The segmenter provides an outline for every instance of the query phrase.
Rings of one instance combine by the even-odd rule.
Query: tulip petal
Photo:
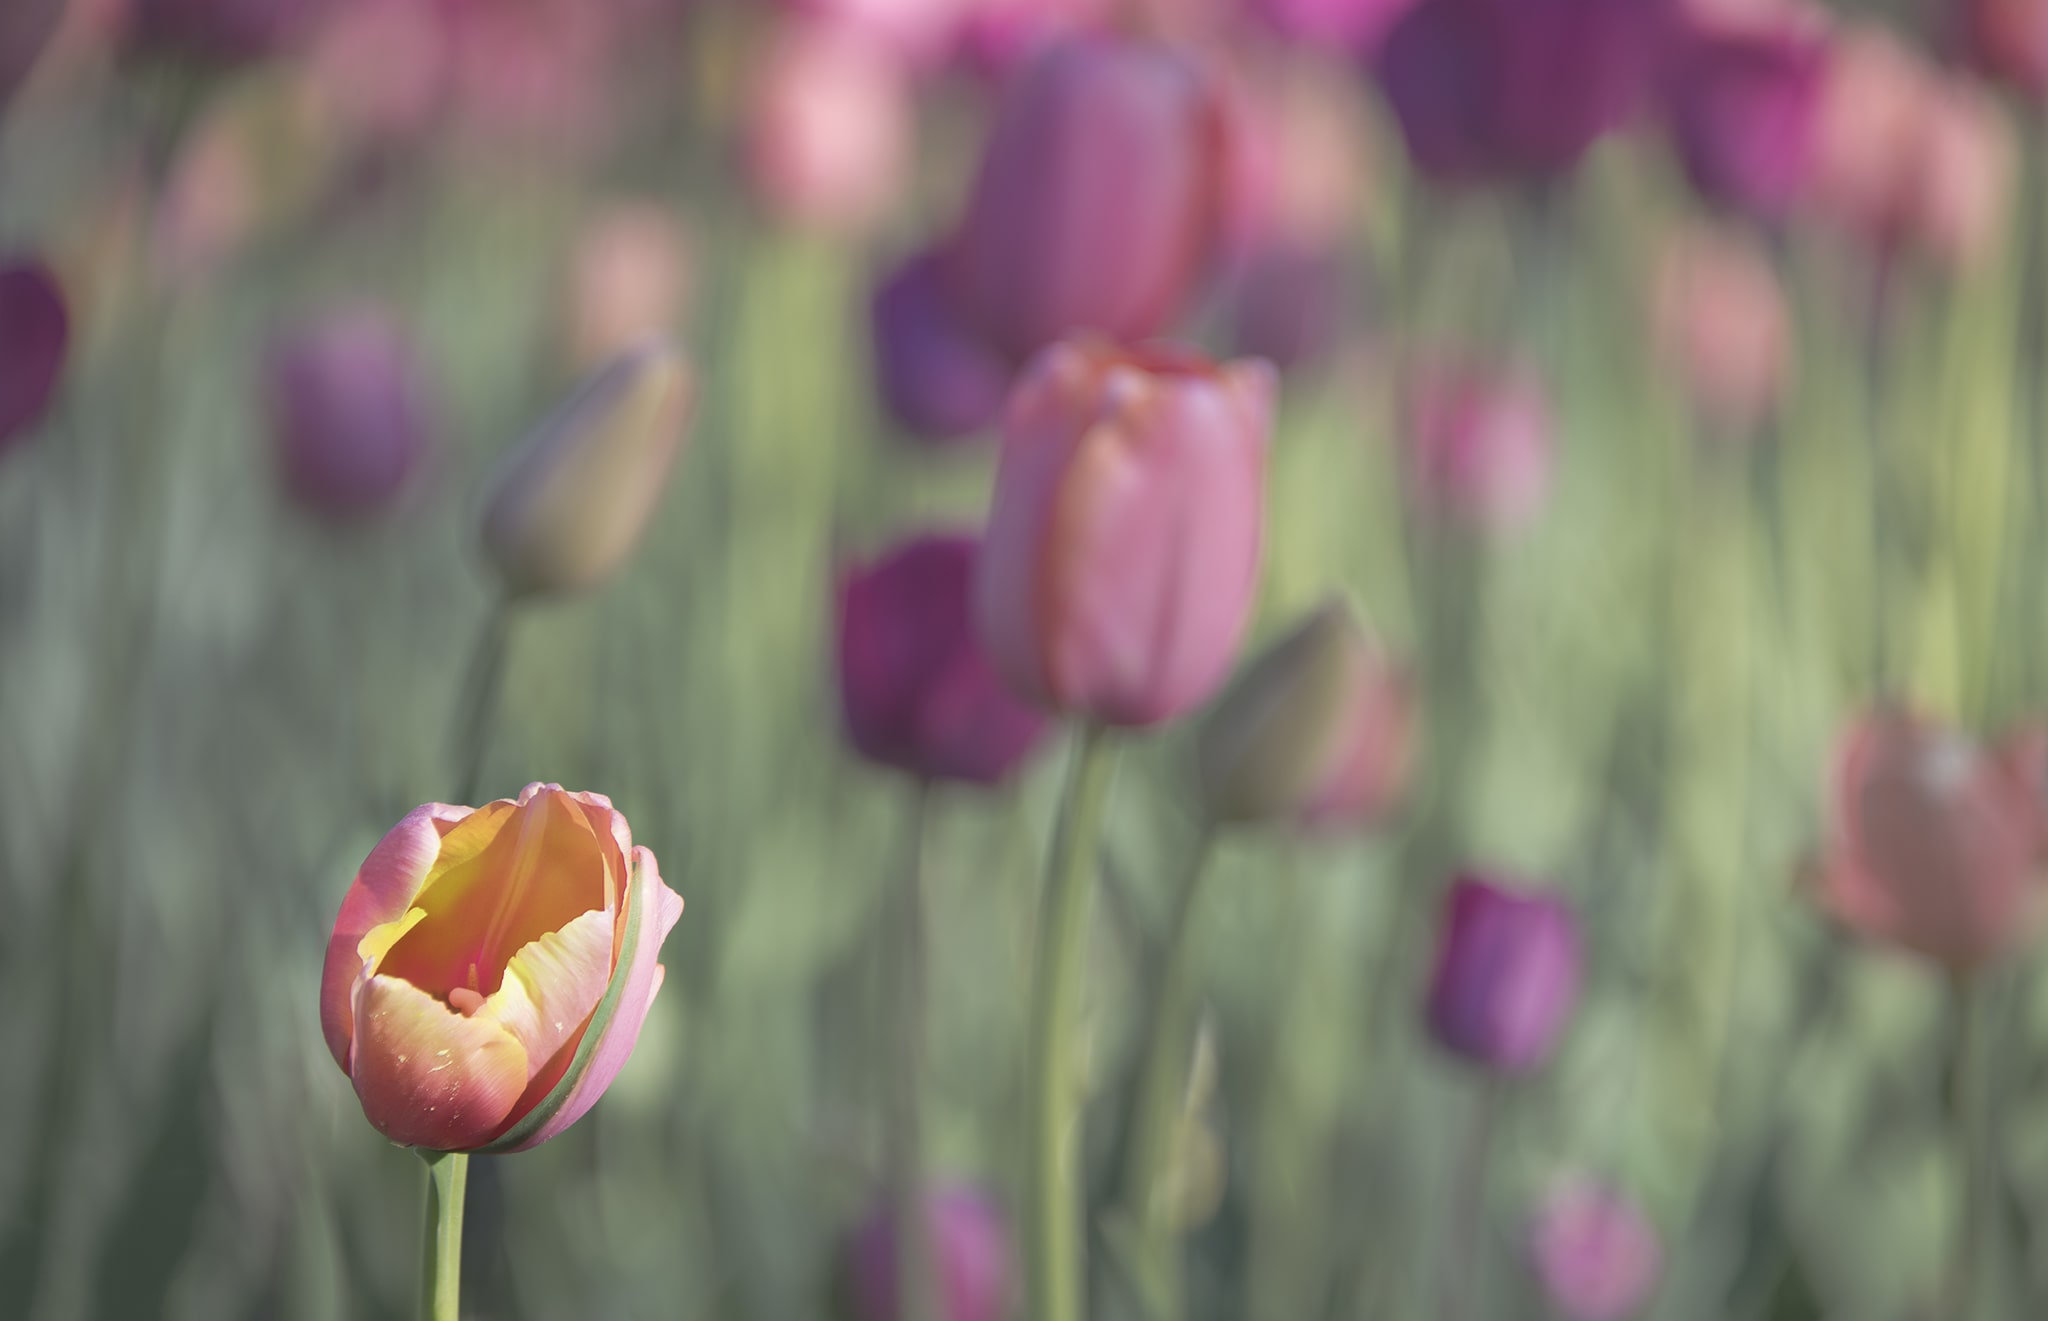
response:
[[[496,1019],[521,1043],[528,1057],[529,1081],[581,1030],[607,988],[612,963],[613,919],[609,912],[592,909],[559,930],[523,946],[508,963],[501,987],[483,1002],[476,1016]]]
[[[396,977],[372,976],[365,979],[356,995],[352,1080],[369,1122],[395,1143],[437,1150],[468,1150],[485,1141],[502,1126],[527,1084],[528,1066],[525,1048],[501,1023],[487,1016],[464,1017],[426,992]]]
[[[683,900],[663,883],[653,853],[644,847],[636,847],[625,924],[625,956],[620,960],[564,1074],[544,1098],[524,1110],[520,1118],[486,1147],[491,1151],[518,1151],[537,1145],[565,1129],[594,1105],[629,1057],[663,975],[658,959],[660,946],[682,912]]]

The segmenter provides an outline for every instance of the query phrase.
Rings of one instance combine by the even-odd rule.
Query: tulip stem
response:
[[[423,1250],[419,1317],[423,1321],[459,1321],[459,1306],[465,1189],[469,1155],[462,1152],[434,1152],[422,1150],[418,1153],[426,1167],[427,1181],[422,1243]]]
[[[1476,1314],[1482,1303],[1485,1264],[1484,1211],[1499,1108],[1499,1084],[1490,1078],[1475,1098],[1458,1180],[1453,1193],[1449,1230],[1443,1262],[1440,1315],[1444,1321],[1463,1321]]]
[[[465,671],[453,734],[453,753],[459,770],[457,804],[475,807],[482,785],[484,762],[503,679],[513,605],[511,597],[502,595],[493,602],[479,628]]]
[[[1954,1018],[1951,1065],[1951,1115],[1959,1157],[1960,1192],[1959,1223],[1947,1292],[1948,1304],[1943,1313],[1951,1321],[1972,1321],[1976,1311],[1978,1269],[1982,1253],[1986,1199],[1985,1176],[1989,1167],[1989,1119],[1984,1074],[1986,1061],[1978,1043],[1986,1008],[1983,992],[1977,979],[1959,976],[1951,982]]]
[[[1083,729],[1070,763],[1050,853],[1039,928],[1027,1071],[1031,1093],[1027,1142],[1029,1197],[1025,1228],[1027,1313],[1034,1321],[1082,1321],[1084,1243],[1081,1235],[1079,1161],[1082,1088],[1073,1033],[1079,1015],[1094,852],[1113,764],[1105,729],[1092,723]]]
[[[895,960],[897,1033],[900,1055],[892,1074],[896,1089],[889,1133],[889,1173],[895,1208],[903,1321],[932,1321],[937,1316],[930,1220],[926,1207],[921,1095],[925,1055],[926,966],[923,855],[932,784],[922,778],[916,782],[906,815],[906,862],[898,885]]]
[[[1181,1315],[1180,1275],[1169,1188],[1165,1182],[1182,1107],[1190,1060],[1190,1017],[1195,946],[1193,917],[1206,875],[1214,837],[1213,827],[1205,826],[1188,865],[1188,872],[1173,899],[1128,1128],[1129,1148],[1123,1195],[1138,1228],[1136,1275],[1151,1321],[1168,1321]]]

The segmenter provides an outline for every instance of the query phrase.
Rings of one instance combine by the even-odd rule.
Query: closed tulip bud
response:
[[[936,441],[960,439],[990,427],[1000,415],[1014,373],[1010,363],[980,339],[955,306],[940,278],[934,256],[920,252],[889,274],[875,292],[871,308],[872,348],[879,393],[890,414],[915,437]]]
[[[1526,372],[1467,364],[1455,364],[1425,369],[1412,389],[1406,438],[1410,491],[1426,512],[1451,522],[1479,528],[1511,531],[1525,526],[1540,513],[1548,497],[1553,444],[1548,402],[1539,382]]]
[[[910,134],[910,105],[903,72],[887,53],[854,33],[821,23],[790,25],[775,38],[752,82],[745,142],[746,174],[769,214],[788,224],[838,233],[857,231],[874,222],[900,193]]]
[[[1705,226],[1681,230],[1667,241],[1659,257],[1653,295],[1652,319],[1658,356],[1685,389],[1695,410],[1722,434],[1739,436],[1750,432],[1775,410],[1792,373],[1794,354],[1793,327],[1780,285],[1768,258],[1735,233]]]
[[[1800,199],[1811,176],[1826,71],[1827,39],[1818,22],[1796,15],[1770,23],[1694,25],[1677,47],[1669,83],[1671,130],[1681,160],[1696,190],[1711,202],[1770,221],[1785,217]]]
[[[62,291],[54,275],[40,261],[17,259],[0,263],[0,454],[22,440],[47,412],[62,376],[69,348],[70,322]]]
[[[1994,962],[2034,937],[2043,914],[2043,845],[2048,839],[2043,797],[2044,739],[2030,730],[1987,752],[1954,731],[1900,710],[1880,710],[1861,717],[1848,728],[1837,749],[1829,789],[1826,852],[1814,876],[1820,904],[1860,936],[1919,955],[1953,973],[1966,973]]]
[[[971,614],[974,567],[980,544],[970,535],[929,535],[910,540],[873,563],[842,575],[838,604],[838,667],[844,719],[850,741],[864,757],[918,777],[990,785],[1006,779],[1036,748],[1046,728],[1043,715],[1011,694],[999,678],[974,633]]]
[[[1661,1250],[1656,1231],[1642,1211],[1620,1192],[1583,1179],[1570,1179],[1559,1184],[1542,1199],[1530,1230],[1530,1261],[1552,1306],[1565,1321],[1623,1321],[1642,1312],[1653,1294],[1661,1271]]]
[[[1225,190],[1222,110],[1210,78],[1168,47],[1079,38],[1055,47],[1029,64],[1008,89],[947,262],[947,280],[967,317],[994,345],[1019,361],[1071,331],[1094,330],[1121,340],[1141,340],[1167,328],[1204,275],[1220,237]]]
[[[2035,101],[2048,95],[2048,4],[2041,0],[1956,0],[1956,17],[1966,46],[1977,67]]]
[[[933,1304],[932,1321],[1002,1321],[1008,1310],[1010,1265],[1007,1231],[998,1209],[984,1194],[968,1186],[932,1189],[922,1198],[930,1238]],[[839,1282],[847,1321],[900,1321],[907,1315],[900,1278],[903,1252],[894,1200],[883,1200],[842,1245]]]
[[[1350,825],[1371,825],[1391,807],[1405,774],[1411,740],[1412,706],[1406,681],[1393,671],[1345,601],[1334,601],[1319,608],[1258,656],[1205,717],[1197,739],[1197,765],[1206,814],[1218,824],[1281,820]]]
[[[1160,346],[1125,351],[1100,340],[1081,338],[1049,348],[1026,372],[1008,403],[990,521],[978,572],[975,609],[981,635],[1000,672],[1019,693],[1050,708],[1114,725],[1146,725],[1169,719],[1207,700],[1227,673],[1247,625],[1261,558],[1266,455],[1274,393],[1274,373],[1265,363],[1243,360],[1218,367],[1187,351]]]
[[[652,852],[633,845],[629,825],[604,796],[533,783],[517,797],[475,808],[428,803],[407,815],[369,854],[342,904],[325,956],[320,1016],[329,1049],[352,1083],[370,1123],[395,1143],[436,1151],[521,1151],[561,1132],[594,1104],[628,1059],[664,974],[657,953],[684,905],[662,881]]]
[[[285,492],[306,510],[337,522],[375,514],[395,502],[419,467],[428,445],[429,407],[412,345],[396,320],[381,309],[362,307],[332,313],[292,330],[269,357],[266,384],[270,426]]]
[[[1547,1062],[1576,1004],[1583,958],[1575,913],[1562,898],[1463,875],[1447,893],[1427,1007],[1428,1024],[1440,1046],[1486,1069],[1504,1075],[1526,1074]]]
[[[664,492],[667,474],[681,446],[693,391],[687,362],[673,345],[657,342],[618,356],[596,372],[529,436],[491,483],[483,525],[483,547],[508,588],[515,595],[576,590],[593,586],[617,570],[636,544]]]

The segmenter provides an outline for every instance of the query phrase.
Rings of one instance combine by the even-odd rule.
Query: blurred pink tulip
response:
[[[1823,22],[1798,9],[1768,21],[1693,23],[1683,26],[1673,54],[1667,92],[1672,132],[1682,162],[1695,188],[1711,202],[1768,220],[1783,219],[1802,198],[1811,178],[1826,75],[1827,37]]]
[[[1831,771],[1826,852],[1813,878],[1822,906],[1865,938],[1913,951],[1954,973],[1971,972],[2028,943],[2042,916],[2044,845],[2048,845],[2048,819],[2043,794],[2048,739],[2035,729],[2013,734],[1988,753],[1957,732],[1911,713],[1884,708],[1860,716],[1842,736]]]
[[[1107,29],[1117,0],[962,0],[963,8],[956,25],[953,43],[955,57],[970,70],[998,82],[1008,79],[1053,44],[1073,37]]]
[[[346,521],[379,512],[397,499],[419,467],[428,445],[430,410],[417,356],[399,321],[383,309],[363,305],[328,314],[291,330],[274,349],[267,363],[266,391],[270,425],[285,490],[301,507],[329,520]]]
[[[1374,140],[1366,130],[1368,115],[1355,77],[1348,68],[1327,68],[1314,61],[1296,58],[1273,74],[1232,79],[1225,101],[1228,129],[1228,231],[1233,247],[1254,248],[1274,243],[1335,250],[1350,240],[1370,198]]]
[[[933,1189],[923,1197],[931,1244],[935,1288],[931,1321],[1002,1321],[1008,1313],[1010,1264],[1007,1232],[1001,1214],[985,1194],[970,1186]],[[841,1250],[840,1283],[847,1305],[848,1321],[903,1321],[909,1316],[900,1282],[902,1247],[894,1202],[884,1202],[849,1237]]]
[[[1388,29],[1417,0],[1241,0],[1253,13],[1282,36],[1301,43],[1325,46],[1350,55],[1368,57],[1375,52]]]
[[[935,256],[921,251],[888,274],[872,296],[870,321],[875,374],[881,398],[893,417],[916,438],[933,441],[953,440],[979,433],[998,419],[1014,372],[1011,363],[980,339],[953,302],[941,278]]]
[[[956,28],[976,0],[781,0],[782,7],[807,22],[827,24],[852,33],[916,67],[943,56]]]
[[[908,93],[901,67],[883,50],[854,32],[820,23],[789,24],[773,40],[753,78],[745,145],[748,175],[755,192],[770,214],[787,223],[838,233],[858,231],[873,223],[900,194],[911,129]]]
[[[17,258],[0,262],[0,455],[22,442],[47,413],[64,372],[71,339],[70,318],[62,288],[50,270],[39,260]]]
[[[1955,18],[1967,48],[1977,67],[2035,101],[2048,97],[2048,0],[1954,0]]]
[[[1633,1203],[1616,1191],[1582,1178],[1560,1182],[1539,1203],[1530,1233],[1529,1254],[1544,1291],[1564,1321],[1624,1321],[1646,1309],[1662,1269],[1662,1253],[1654,1227]]]
[[[1162,346],[1126,350],[1084,336],[1053,346],[1026,371],[1007,407],[992,513],[981,560],[976,601],[979,630],[999,670],[1021,694],[1050,708],[1117,725],[1146,725],[1169,719],[1206,700],[1226,675],[1248,624],[1261,555],[1266,456],[1275,388],[1271,367],[1248,359],[1217,367],[1189,352]]]
[[[1697,413],[1723,433],[1740,435],[1751,431],[1775,410],[1793,373],[1795,349],[1791,319],[1771,260],[1735,231],[1703,226],[1683,228],[1668,238],[1659,254],[1653,288],[1652,322],[1659,358],[1684,387]]]
[[[344,900],[327,951],[321,991],[321,1020],[329,1049],[354,1086],[369,1122],[394,1143],[440,1151],[523,1150],[558,1134],[593,1106],[626,1062],[664,976],[658,950],[682,911],[682,900],[662,882],[653,853],[633,844],[628,824],[604,796],[532,783],[514,800],[496,800],[477,809],[429,803],[408,814],[369,854]]]
[[[1223,110],[1210,78],[1171,48],[1112,40],[1078,40],[1052,48],[1021,73],[1006,95],[961,224],[945,257],[948,285],[969,320],[997,347],[1020,360],[1069,332],[1092,329],[1122,340],[1142,339],[1166,329],[1205,274],[1221,235],[1225,182]]]
[[[1455,362],[1423,367],[1411,389],[1406,438],[1410,494],[1428,514],[1466,525],[1509,532],[1534,521],[1546,502],[1550,486],[1553,442],[1549,403],[1539,380],[1521,369]]]
[[[579,369],[591,367],[638,344],[679,334],[692,296],[697,260],[689,231],[669,208],[653,201],[611,200],[598,205],[579,227],[572,240],[563,277],[563,337],[569,362]]]

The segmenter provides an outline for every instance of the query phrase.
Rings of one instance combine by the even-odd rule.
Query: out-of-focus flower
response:
[[[999,417],[1013,373],[1010,363],[980,339],[952,302],[931,252],[919,252],[889,273],[876,290],[871,305],[872,349],[879,393],[890,413],[915,436],[931,440],[951,440],[983,430]]]
[[[1571,167],[1594,141],[1634,117],[1653,87],[1669,35],[1672,7],[1667,0],[1419,0],[1389,30],[1376,59],[1379,78],[1416,166],[1439,181],[1455,182],[1550,176]]]
[[[25,80],[57,27],[64,7],[63,0],[13,0],[10,4],[0,8],[0,112],[4,110],[16,91]]]
[[[484,515],[482,544],[509,591],[517,595],[575,590],[593,586],[617,570],[634,547],[665,491],[667,475],[682,444],[694,392],[685,357],[669,342],[656,342],[622,354],[588,377],[580,388],[532,432],[491,482]]]
[[[17,445],[46,414],[62,377],[70,344],[70,321],[64,296],[55,276],[40,260],[17,258],[0,260],[0,455]]]
[[[1283,37],[1306,44],[1318,45],[1355,55],[1369,55],[1375,51],[1389,28],[1417,0],[1241,0],[1253,13]]]
[[[430,409],[415,350],[397,319],[381,308],[361,306],[330,313],[290,330],[268,357],[265,391],[271,432],[286,493],[306,510],[342,522],[379,512],[397,499],[419,467],[429,444]]]
[[[1018,361],[1073,330],[1095,330],[1128,342],[1157,334],[1171,322],[1206,271],[1220,237],[1225,184],[1223,111],[1210,79],[1171,48],[1103,39],[1071,41],[1051,49],[1020,74],[1005,96],[964,216],[945,254],[946,280],[965,315],[992,343]]]
[[[1051,46],[1074,36],[1104,30],[1109,24],[1116,0],[962,0],[963,10],[957,21],[953,41],[955,58],[968,69],[994,81],[1004,81]]]
[[[398,1144],[445,1151],[524,1150],[561,1132],[593,1105],[627,1061],[663,977],[658,952],[684,904],[662,881],[653,853],[633,844],[627,821],[603,796],[532,783],[518,797],[475,808],[428,803],[405,816],[368,855],[343,902],[327,950],[321,989],[321,1020],[328,1047],[354,1086],[370,1124]]]
[[[334,8],[333,0],[133,0],[129,15],[129,34],[138,46],[217,61],[240,61],[265,57],[289,50],[307,39],[321,20]]]
[[[1265,358],[1284,370],[1325,357],[1340,338],[1352,297],[1343,263],[1334,253],[1273,244],[1243,258],[1230,280],[1226,307],[1233,351],[1241,355]]]
[[[1411,388],[1406,437],[1410,496],[1432,515],[1475,527],[1511,531],[1532,522],[1545,505],[1550,485],[1553,441],[1549,405],[1539,380],[1525,370],[1468,363],[1447,363],[1421,368]]]
[[[2014,158],[2010,129],[1981,89],[1967,79],[1942,73],[1881,28],[1864,24],[1838,40],[1828,64],[1817,158],[1818,199],[1830,217],[1885,259],[1907,251],[1953,266],[1966,266],[1986,252],[1997,239],[2010,196]]]
[[[1220,823],[1287,820],[1346,827],[1373,825],[1392,808],[1405,782],[1413,742],[1414,702],[1410,684],[1366,635],[1350,605],[1340,600],[1323,605],[1259,655],[1204,718],[1197,738],[1197,762],[1203,799],[1209,818]]]
[[[767,211],[783,221],[830,232],[858,231],[877,219],[900,192],[911,128],[908,92],[901,67],[884,51],[852,31],[820,23],[789,24],[772,40],[752,81],[745,140],[748,177]]]
[[[1661,1273],[1661,1248],[1653,1225],[1635,1204],[1618,1191],[1579,1177],[1560,1181],[1538,1204],[1530,1230],[1530,1261],[1552,1305],[1566,1321],[1623,1321],[1639,1313],[1648,1303]]]
[[[2040,0],[1955,0],[1955,18],[1968,51],[1979,68],[2037,102],[2048,94],[2048,4]]]
[[[1575,913],[1562,897],[1468,875],[1458,878],[1447,893],[1427,1005],[1427,1020],[1433,1036],[1446,1049],[1498,1074],[1519,1075],[1541,1067],[1551,1054],[1576,1005],[1581,975],[1581,942]]]
[[[1367,119],[1358,82],[1349,68],[1297,57],[1279,68],[1273,76],[1242,76],[1231,81],[1227,98],[1229,193],[1227,221],[1231,246],[1245,250],[1277,243],[1334,250],[1350,240],[1370,189],[1373,140],[1363,129]]]
[[[1955,973],[1972,971],[2027,943],[2038,930],[2042,914],[2044,845],[2048,845],[2044,769],[2048,769],[2048,738],[2032,729],[2013,734],[1987,752],[1956,731],[1904,711],[1885,709],[1860,716],[1841,737],[1831,773],[1826,853],[1812,877],[1819,902],[1843,923],[1867,938],[1914,952]]]
[[[1811,176],[1826,71],[1827,37],[1821,22],[1802,11],[1790,10],[1770,22],[1687,23],[1673,55],[1667,88],[1672,134],[1681,160],[1695,188],[1708,200],[1771,221],[1785,216],[1799,200]]]
[[[1658,258],[1652,312],[1656,348],[1667,369],[1683,384],[1696,411],[1726,434],[1749,432],[1774,411],[1786,389],[1796,363],[1792,329],[1782,290],[1768,257],[1733,231],[1701,225],[1682,229],[1667,239]]]
[[[841,575],[838,593],[838,672],[843,715],[850,742],[864,757],[921,778],[995,784],[1007,778],[1036,748],[1047,726],[1042,714],[1013,695],[997,675],[974,632],[971,595],[979,541],[967,535],[927,535],[902,543],[871,564],[854,568]]]
[[[923,1199],[930,1237],[935,1321],[1000,1321],[1007,1314],[1010,1269],[1007,1233],[1000,1212],[986,1196],[972,1187],[954,1186],[930,1190]],[[900,1279],[903,1252],[894,1202],[885,1200],[847,1237],[841,1251],[840,1284],[849,1321],[899,1321],[907,1314]]]
[[[1218,367],[1190,352],[1160,345],[1126,351],[1088,336],[1052,346],[1026,371],[1007,407],[992,514],[979,567],[976,604],[979,631],[1001,673],[1021,694],[1051,708],[1118,726],[1164,721],[1204,701],[1227,674],[1248,622],[1261,558],[1266,457],[1275,385],[1270,366],[1246,359]]]
[[[782,0],[782,7],[810,22],[830,24],[856,33],[869,42],[916,66],[942,56],[956,29],[976,0]]]
[[[652,201],[614,200],[599,205],[580,225],[572,242],[563,274],[564,340],[569,361],[584,369],[641,343],[676,333],[691,300],[696,273],[696,260],[689,232],[669,209]]]

